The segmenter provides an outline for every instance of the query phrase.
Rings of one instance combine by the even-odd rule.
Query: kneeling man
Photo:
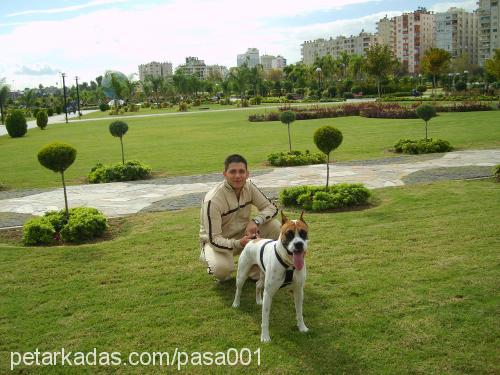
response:
[[[280,232],[280,223],[274,219],[278,212],[277,207],[248,179],[249,173],[246,159],[240,155],[235,154],[227,157],[224,163],[224,174],[225,180],[207,193],[202,204],[200,219],[200,237],[201,253],[200,258],[207,266],[207,272],[220,281],[224,281],[230,278],[235,268],[234,263],[234,256],[239,255],[247,243],[255,238],[261,238],[278,239]],[[260,272],[257,266],[250,274],[251,279],[258,280]],[[260,211],[254,217],[250,218],[252,204]]]

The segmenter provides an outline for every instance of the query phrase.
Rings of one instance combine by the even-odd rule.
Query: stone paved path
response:
[[[199,206],[201,197],[221,180],[221,173],[201,176],[189,176],[123,183],[116,183],[68,186],[68,198],[70,207],[85,206],[96,207],[108,216],[116,216],[136,213],[141,211],[160,210],[165,209],[165,202],[170,209]],[[357,162],[332,164],[330,168],[331,182],[363,183],[370,189],[404,185],[406,177],[417,172],[442,168],[452,168],[468,166],[489,167],[500,163],[500,149],[476,150],[452,152],[444,154],[429,155]],[[0,228],[20,224],[3,218],[18,214],[24,221],[27,215],[43,215],[46,211],[63,209],[64,205],[62,188],[32,194],[33,190],[24,194],[20,192],[4,192],[0,194]],[[316,185],[324,185],[326,178],[326,165],[279,168],[262,171],[253,174],[252,180],[267,192],[275,192],[280,188],[307,184]]]

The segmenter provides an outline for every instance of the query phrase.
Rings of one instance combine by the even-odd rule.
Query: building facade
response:
[[[274,69],[283,69],[285,66],[286,68],[286,59],[283,57],[279,55],[271,61],[271,68]]]
[[[259,51],[257,48],[248,48],[246,53],[237,55],[237,67],[241,67],[245,64],[250,68],[256,67],[256,66],[260,64]]]
[[[229,71],[227,67],[219,65],[207,65],[205,70],[204,73],[204,79],[213,79],[217,80],[218,79],[222,80],[226,78],[229,73]]]
[[[182,71],[186,74],[191,75],[193,75],[200,79],[204,79],[206,67],[204,60],[197,59],[199,58],[197,57],[191,57],[191,56],[185,58],[185,64],[182,64],[177,67],[177,69]]]
[[[375,34],[369,33],[363,31],[357,36],[349,36],[351,37],[340,36],[335,38],[325,39],[319,39],[312,41],[305,41],[301,46],[302,61],[307,65],[312,65],[317,57],[322,57],[330,54],[334,58],[339,57],[342,52],[346,52],[348,54],[366,55],[366,51],[377,42],[377,38]]]
[[[142,82],[147,76],[160,77],[167,77],[173,75],[172,63],[168,62],[162,62],[164,63],[156,62],[149,62],[151,63],[143,64],[139,65],[139,78]]]
[[[466,12],[465,10],[457,8],[451,8],[446,12],[436,14],[436,47],[447,51],[454,58],[467,54],[470,64],[478,64],[478,20],[477,13]]]
[[[272,63],[273,61],[276,57],[272,55],[269,55],[265,54],[260,57],[260,64],[262,65],[263,69],[265,72],[269,72],[273,67],[272,68]]]
[[[420,63],[424,53],[435,45],[435,15],[423,8],[420,8],[412,13],[405,13],[400,16],[394,17],[394,47],[393,52],[395,56],[411,74],[420,73],[421,69]]]
[[[493,57],[495,49],[500,48],[500,35],[499,31],[500,23],[500,15],[499,0],[479,0],[477,4],[478,6],[477,12],[478,16],[478,59],[479,65],[483,66],[486,59]]]

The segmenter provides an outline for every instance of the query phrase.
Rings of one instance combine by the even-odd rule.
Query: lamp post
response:
[[[78,81],[78,76],[75,77],[76,81],[76,85],[77,97],[77,107],[79,119],[81,117],[80,106],[79,88]]]
[[[453,78],[453,73],[449,73],[448,76],[449,77],[448,81],[449,91],[453,90],[452,89],[452,84],[453,80],[452,76]]]
[[[468,83],[468,72],[469,74],[468,70],[464,70],[464,80],[466,85],[466,89],[467,89]]]
[[[65,118],[65,122],[68,123],[67,103],[66,91],[65,80],[65,73],[62,73],[63,87],[64,104]]]
[[[419,79],[420,83],[420,86],[422,86],[422,74],[418,74]]]
[[[319,66],[317,69],[316,67],[317,78],[318,76],[318,95],[321,100],[322,87],[321,80],[321,76],[322,70]]]

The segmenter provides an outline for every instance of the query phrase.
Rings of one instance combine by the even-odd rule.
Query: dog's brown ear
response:
[[[283,211],[281,211],[281,219],[282,225],[286,223],[288,220],[287,216],[285,215]]]
[[[303,222],[305,224],[307,224],[303,218],[304,212],[304,210],[302,210],[301,215],[299,220]]]

